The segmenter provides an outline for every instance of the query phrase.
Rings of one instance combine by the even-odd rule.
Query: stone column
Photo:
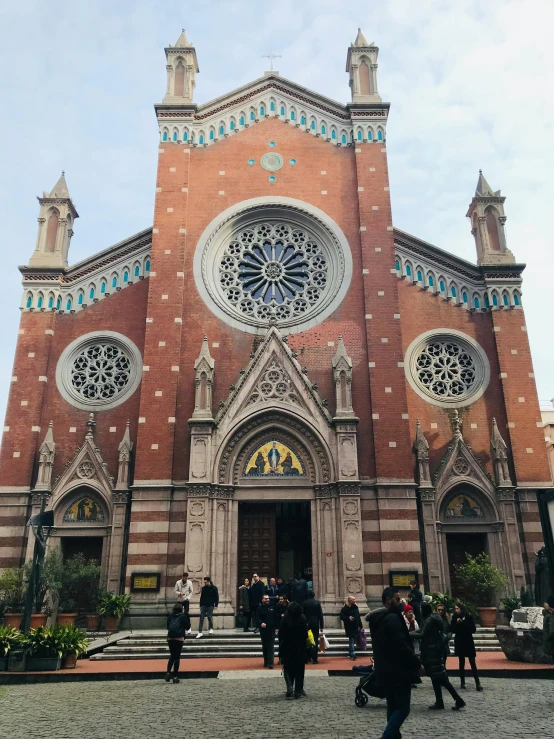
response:
[[[337,486],[339,495],[339,514],[341,541],[341,560],[339,564],[339,586],[341,590],[340,596],[345,597],[349,595],[355,596],[363,608],[366,602],[363,563],[363,556],[360,487],[358,482],[352,483],[338,482]]]
[[[125,535],[126,517],[129,495],[129,491],[119,491],[113,493],[113,502],[111,532],[111,536],[104,539],[104,546],[110,548],[107,566],[107,587],[110,592],[120,593],[120,585],[121,571],[123,560],[123,548],[125,540]]]
[[[210,485],[200,485],[188,484],[187,489],[187,496],[188,500],[187,511],[185,558],[185,570],[189,573],[189,577],[193,584],[195,596],[199,596],[203,578],[206,574],[214,577],[209,571],[211,560],[210,554],[211,546],[211,533],[212,525],[210,493]]]
[[[435,501],[435,492],[434,488],[419,488],[419,495],[421,503],[422,521],[427,562],[427,572],[425,573],[427,580],[427,588],[431,591],[441,591],[444,587],[445,580],[444,575],[444,565],[442,553],[442,544],[441,539],[440,524],[437,524],[437,517]]]
[[[216,621],[217,628],[233,628],[236,602],[237,579],[237,542],[238,504],[233,499],[235,490],[230,486],[214,486],[211,491],[211,511],[212,523],[211,528],[210,575],[214,583],[219,588],[219,606],[217,612],[218,616],[224,616]]]
[[[499,535],[502,541],[501,549],[503,554],[502,568],[510,580],[511,589],[515,592],[519,592],[521,586],[526,584],[522,550],[516,511],[515,488],[497,488],[497,498],[499,509],[500,520],[499,524],[493,524],[493,527],[502,525]]]
[[[342,559],[342,554],[339,550],[339,545],[337,527],[337,516],[338,500],[336,487],[332,485],[319,485],[314,488],[314,501],[312,509],[312,530],[313,550],[312,555],[314,566],[314,584],[318,598],[322,603],[323,607],[334,608],[340,603],[342,590],[339,583],[339,563]]]

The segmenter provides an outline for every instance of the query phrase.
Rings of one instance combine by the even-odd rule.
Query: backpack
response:
[[[168,639],[174,638],[181,638],[183,634],[182,633],[183,628],[182,619],[183,614],[179,614],[171,617],[168,627]]]

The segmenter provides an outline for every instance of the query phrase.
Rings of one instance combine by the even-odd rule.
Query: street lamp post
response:
[[[41,586],[42,567],[46,549],[47,540],[54,523],[53,511],[45,511],[46,503],[46,496],[43,496],[41,503],[41,512],[30,517],[27,525],[31,527],[35,540],[32,564],[27,591],[24,611],[22,623],[22,632],[29,633],[33,603],[37,601],[38,592]]]

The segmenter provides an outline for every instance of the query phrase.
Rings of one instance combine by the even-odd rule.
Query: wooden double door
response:
[[[289,502],[285,501],[276,503],[239,503],[238,540],[238,580],[240,586],[245,578],[251,579],[253,573],[257,572],[261,578],[281,576],[285,581],[291,579],[296,572],[302,571],[309,581],[312,571],[312,548],[310,515],[310,505],[309,501]]]
[[[447,550],[451,588],[451,595],[462,600],[466,599],[466,593],[456,574],[456,567],[466,563],[466,553],[474,557],[486,551],[487,543],[487,533],[452,533],[446,535]]]

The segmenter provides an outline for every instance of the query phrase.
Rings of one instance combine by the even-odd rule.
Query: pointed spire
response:
[[[507,446],[498,428],[495,417],[492,421],[491,442],[491,455],[493,460],[497,485],[500,487],[512,486],[508,462],[508,457]]]
[[[94,413],[90,413],[88,419],[86,423],[87,431],[85,435],[85,439],[93,441],[93,435],[96,424],[94,417]]]
[[[194,369],[197,369],[201,362],[206,362],[209,368],[213,369],[215,362],[211,355],[209,350],[208,337],[204,335],[200,353],[197,359],[195,360]]]
[[[175,48],[192,48],[192,44],[189,42],[185,32],[185,29],[182,29],[181,33],[175,45]]]
[[[476,188],[476,195],[485,196],[499,196],[501,191],[494,192],[491,187],[488,183],[481,170],[479,170],[479,176]]]
[[[44,193],[44,197],[53,198],[70,198],[67,185],[65,178],[65,173],[66,172],[62,171],[61,175],[56,183],[52,189],[50,193]]]
[[[53,421],[50,421],[47,432],[43,441],[41,448],[46,447],[53,448],[54,443],[53,432]]]
[[[416,435],[414,445],[415,449],[419,452],[424,451],[429,449],[429,445],[425,436],[422,429],[421,424],[419,418],[416,421]]]
[[[352,360],[348,355],[345,347],[342,335],[339,335],[338,339],[338,343],[336,352],[332,360],[332,365],[335,369],[339,363],[341,359],[344,359],[348,367],[352,368]]]
[[[53,434],[53,422],[50,421],[48,429],[44,439],[39,449],[38,471],[35,490],[41,490],[50,491],[51,487],[51,479],[55,454],[55,446]]]
[[[120,443],[118,448],[121,454],[122,448],[126,448],[130,450],[132,447],[132,443],[130,439],[130,423],[127,419],[126,427],[123,438]]]
[[[356,39],[353,44],[354,47],[366,47],[373,46],[373,43],[369,45],[363,33],[359,27]]]

